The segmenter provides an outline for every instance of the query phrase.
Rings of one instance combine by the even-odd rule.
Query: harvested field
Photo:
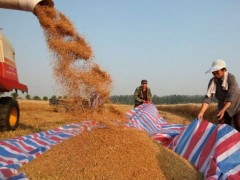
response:
[[[0,137],[1,139],[6,138],[12,138],[20,136],[34,133],[43,131],[69,123],[76,122],[76,118],[68,114],[61,113],[57,113],[54,108],[54,107],[48,105],[48,102],[39,101],[27,100],[19,100],[20,113],[20,117],[19,126],[15,131],[5,131],[0,133]]]
[[[48,106],[48,102],[44,101],[24,100],[18,100],[20,108],[20,118],[19,127],[14,131],[5,131],[0,133],[0,139],[7,138],[12,138],[25,135],[44,131],[61,126],[66,124],[89,120],[93,120],[106,123],[104,124],[111,124],[112,121],[123,122],[127,121],[125,114],[127,111],[131,109],[131,106],[123,106],[119,109],[114,105],[106,105],[98,112],[84,111],[86,112],[77,113],[73,116],[71,113],[57,112],[55,106]]]
[[[159,111],[159,112],[163,118],[167,120],[168,123],[172,124],[176,124],[189,125],[192,121],[194,119],[187,117],[181,116],[165,111]]]
[[[200,110],[201,106],[201,104],[179,104],[177,105],[157,105],[158,111],[159,109],[160,113],[162,112],[169,112],[169,113],[181,116],[191,121],[195,119],[197,116]],[[215,104],[211,104],[208,108],[204,116],[204,120],[205,119],[211,122],[216,123],[218,122],[216,117],[218,112],[217,109],[217,105]],[[168,119],[167,117],[166,119]]]

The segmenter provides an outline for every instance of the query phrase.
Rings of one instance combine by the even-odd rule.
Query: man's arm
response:
[[[152,102],[152,94],[150,88],[149,91],[149,100],[147,101]]]
[[[207,109],[209,105],[208,103],[203,103],[200,111],[198,115],[198,120],[202,120],[205,112]]]
[[[206,95],[203,101],[200,111],[198,115],[198,120],[202,120],[205,113],[208,107],[211,102],[212,95],[209,97]],[[211,83],[214,79],[212,78],[209,82],[208,87],[208,89]]]
[[[134,93],[134,99],[139,102],[143,102],[143,101],[139,96],[139,89],[137,87]]]

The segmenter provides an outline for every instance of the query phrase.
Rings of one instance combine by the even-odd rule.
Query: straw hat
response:
[[[205,72],[208,73],[220,70],[221,69],[226,68],[226,64],[224,60],[220,59],[217,60],[216,60],[212,63],[212,67],[207,71]]]

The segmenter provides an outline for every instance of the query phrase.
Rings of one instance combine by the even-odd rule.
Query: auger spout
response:
[[[39,4],[40,5],[44,5],[52,7],[54,6],[54,2],[51,0],[0,0],[0,8],[10,9],[17,10],[27,11],[35,13],[34,12],[35,7]]]

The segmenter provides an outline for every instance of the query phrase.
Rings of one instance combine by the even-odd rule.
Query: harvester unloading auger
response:
[[[15,53],[14,49],[10,43],[4,35],[0,31],[0,96],[5,92],[10,92],[14,90],[17,92],[17,90],[24,92],[28,92],[28,89],[26,85],[19,83],[18,78],[16,65],[15,60]],[[0,129],[14,130],[18,127],[20,112],[17,100],[13,98],[9,97],[0,97]],[[54,4],[52,0],[0,0],[0,8],[28,11],[34,13],[34,10],[37,5],[42,5],[53,6]]]

